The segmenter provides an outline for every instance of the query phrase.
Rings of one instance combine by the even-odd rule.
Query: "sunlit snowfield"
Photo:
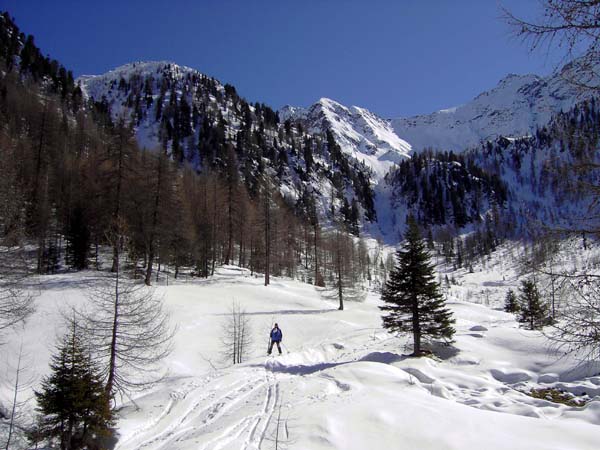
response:
[[[589,397],[600,395],[600,368],[568,358],[557,358],[539,333],[520,329],[512,316],[499,310],[507,286],[517,287],[514,269],[501,261],[509,259],[502,251],[484,268],[477,266],[473,275],[463,271],[451,274],[459,284],[449,288],[449,304],[457,319],[456,344],[451,348],[438,347],[436,358],[407,358],[409,337],[394,337],[381,329],[378,294],[371,292],[363,303],[347,302],[345,311],[337,311],[337,303],[312,286],[287,279],[274,279],[269,287],[263,287],[263,279],[250,276],[249,272],[235,267],[222,268],[214,278],[206,280],[187,278],[160,284],[157,289],[178,328],[173,353],[164,363],[169,372],[165,380],[152,388],[123,399],[118,415],[119,449],[266,449],[277,448],[300,449],[365,449],[369,448],[436,449],[597,449],[600,437],[600,396],[578,409],[525,395],[533,387],[551,386]],[[61,321],[60,312],[70,305],[84,305],[86,285],[95,281],[93,272],[42,277],[40,282],[37,313],[27,322],[23,333],[8,334],[8,344],[1,349],[4,358],[18,347],[22,334],[26,351],[34,358],[29,371],[46,375]],[[249,315],[254,343],[244,363],[233,367],[224,357],[223,327],[228,321],[228,311],[235,300]],[[284,355],[267,358],[268,333],[273,323],[278,322],[284,333]],[[11,394],[8,386],[3,386],[2,399],[6,405]]]

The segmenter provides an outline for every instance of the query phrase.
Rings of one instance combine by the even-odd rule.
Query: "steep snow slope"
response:
[[[142,80],[149,78],[156,82],[157,86],[151,86],[149,97],[154,103],[159,97],[159,87],[163,80],[167,78],[170,82],[181,83],[184,78],[192,76],[201,77],[206,77],[196,70],[185,66],[181,66],[167,61],[139,61],[120,66],[104,74],[98,75],[85,75],[78,77],[76,81],[80,86],[85,97],[100,101],[105,98],[114,118],[123,118],[127,120],[133,119],[134,109],[132,98],[119,87],[121,80],[128,82],[132,79]],[[161,124],[156,120],[147,119],[138,121],[136,128],[136,137],[140,146],[152,149],[158,147],[160,142],[159,132]],[[220,83],[216,83],[216,89],[222,91],[223,87]],[[176,93],[179,97],[183,94],[179,85]],[[165,90],[164,95],[169,96],[169,91]]]
[[[396,163],[410,156],[411,150],[410,144],[396,135],[388,121],[363,108],[355,106],[347,107],[333,100],[327,98],[323,98],[307,109],[288,106],[279,111],[281,120],[290,118],[301,121],[311,133],[324,133],[326,129],[332,131],[336,141],[347,154],[351,155],[372,169],[379,180]]]
[[[274,449],[277,435],[280,447],[292,449],[335,449],[394,448],[445,449],[596,449],[600,427],[600,401],[598,397],[583,408],[573,408],[530,397],[521,392],[529,387],[561,385],[569,391],[585,390],[592,397],[600,394],[598,367],[572,372],[575,361],[569,358],[559,359],[549,352],[541,334],[519,329],[511,315],[462,299],[467,287],[500,286],[500,291],[516,283],[514,268],[496,268],[481,275],[477,266],[474,274],[456,275],[464,288],[450,291],[450,306],[458,318],[455,348],[440,349],[441,359],[405,358],[407,337],[393,337],[381,329],[378,295],[370,294],[365,303],[348,303],[344,312],[312,286],[278,278],[266,289],[260,280],[235,267],[226,267],[210,280],[181,280],[158,289],[179,328],[173,353],[165,363],[170,373],[163,383],[134,395],[135,403],[126,399],[119,411],[117,449]],[[85,293],[95,273],[48,276],[40,279],[41,295],[37,301],[39,310],[21,331],[26,351],[37,356],[30,369],[41,375],[46,374],[53,336],[61,333],[59,308],[71,303],[85,305]],[[254,343],[246,363],[231,367],[223,359],[221,332],[233,300],[246,310],[251,321]],[[266,359],[267,335],[273,322],[279,322],[284,334],[284,355]],[[20,334],[8,335],[2,360],[19,348]],[[7,385],[0,392],[4,405],[11,395]]]
[[[581,90],[568,81],[578,78],[577,72],[573,65],[568,64],[558,73],[545,77],[533,75],[517,75],[511,74],[502,79],[496,87],[479,95],[474,99],[466,104],[425,115],[393,119],[391,123],[396,134],[407,140],[417,152],[429,147],[445,150],[461,151],[484,140],[493,139],[499,136],[518,137],[531,134],[536,128],[547,124],[553,114],[571,108],[574,104],[587,98],[591,95],[589,91]]]
[[[168,61],[139,61],[120,66],[102,75],[84,75],[78,78],[76,82],[81,82],[83,90],[87,97],[100,98],[108,92],[112,92],[110,84],[114,82],[118,83],[121,78],[127,79],[133,74],[143,77],[150,75],[156,76],[166,70],[175,78],[182,79],[186,74],[195,73],[199,73],[195,69],[175,64]]]

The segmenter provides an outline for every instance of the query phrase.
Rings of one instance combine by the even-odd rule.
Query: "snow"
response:
[[[376,173],[385,173],[387,166],[379,167],[377,161],[382,161],[381,152],[390,150],[393,157],[410,155],[414,151],[418,152],[428,148],[460,152],[477,145],[481,142],[502,136],[511,138],[532,135],[536,129],[547,124],[556,113],[570,109],[577,103],[592,96],[594,91],[579,89],[571,80],[584,77],[584,83],[597,84],[595,80],[590,83],[585,73],[579,73],[576,64],[567,64],[557,72],[546,77],[530,74],[526,75],[508,74],[496,86],[462,105],[443,109],[429,114],[388,119],[381,118],[363,108],[346,106],[327,98],[322,99],[307,109],[287,105],[278,112],[283,119],[292,118],[307,121],[312,128],[322,131],[330,127],[344,150],[361,154],[378,154],[377,159],[364,158],[366,162],[372,164]]]
[[[176,64],[169,61],[137,61],[120,66],[101,75],[83,75],[77,78],[76,82],[80,87],[85,98],[98,101],[104,98],[108,103],[113,118],[130,117],[133,109],[127,105],[128,96],[119,90],[118,86],[121,79],[128,81],[133,77],[145,78],[152,77],[156,82],[166,75],[172,81],[181,82],[185,77],[194,75],[200,77],[204,75],[193,68]],[[145,118],[135,128],[137,141],[141,148],[152,149],[159,147],[159,124],[154,120],[149,120]],[[158,86],[153,86],[152,96],[155,101],[158,97],[159,90]],[[183,95],[180,86],[175,92],[179,98]],[[218,82],[215,87],[220,90],[225,88]],[[164,95],[169,96],[171,92],[167,91]]]
[[[337,311],[337,302],[327,300],[321,288],[278,277],[266,288],[263,279],[235,266],[224,267],[212,278],[205,280],[189,278],[163,280],[157,288],[178,328],[173,352],[163,364],[169,372],[166,379],[149,390],[133,394],[133,400],[125,399],[119,409],[117,449],[275,449],[274,437],[279,432],[279,446],[292,449],[358,449],[371,448],[470,449],[596,449],[600,430],[600,396],[580,409],[526,396],[527,389],[536,386],[561,386],[568,390],[584,389],[592,397],[600,395],[600,366],[578,366],[575,359],[553,355],[541,333],[520,329],[512,316],[497,309],[507,287],[517,287],[516,270],[509,265],[506,250],[485,267],[476,265],[474,273],[454,272],[458,283],[449,288],[449,305],[457,317],[455,347],[438,347],[435,358],[407,358],[409,338],[390,335],[381,328],[378,294],[371,292],[363,303],[347,302],[345,311]],[[22,335],[26,351],[36,356],[32,371],[44,376],[56,336],[60,335],[60,312],[71,304],[86,305],[85,291],[97,280],[94,272],[45,276],[32,289],[39,291],[36,314],[19,330],[6,336],[7,344],[0,348],[3,360],[17,349]],[[234,366],[223,360],[221,333],[233,300],[246,310],[252,324],[253,349],[244,363]],[[269,330],[275,321],[283,330],[284,355],[265,357]],[[11,390],[2,385],[0,403],[7,405]],[[486,296],[469,294],[484,288],[490,292]]]
[[[333,133],[337,143],[345,153],[362,162],[373,171],[375,178],[374,183],[379,182],[388,171],[397,163],[409,157],[412,151],[411,145],[396,134],[392,128],[390,122],[381,118],[364,108],[355,106],[347,107],[331,99],[322,98],[308,109],[289,106],[284,107],[278,112],[283,120],[289,118],[306,122],[309,133],[324,133],[327,129]]]
[[[121,78],[128,79],[133,73],[143,77],[150,75],[156,76],[168,68],[170,72],[178,78],[182,78],[185,74],[192,73],[199,73],[195,69],[185,66],[179,65],[169,61],[137,61],[120,66],[101,75],[83,75],[77,78],[77,83],[81,82],[83,88],[87,90],[88,97],[101,98],[97,94],[95,87],[104,84],[108,84],[112,81],[118,82]]]
[[[395,133],[410,143],[416,152],[428,148],[461,151],[478,144],[482,141],[494,139],[500,136],[515,137],[533,134],[537,128],[546,125],[554,114],[571,109],[576,103],[592,96],[593,90],[583,91],[569,81],[578,78],[574,68],[570,65],[566,65],[559,72],[546,76],[509,74],[501,80],[496,87],[482,93],[472,100],[460,106],[441,110],[430,114],[404,118],[396,118],[391,121]]]

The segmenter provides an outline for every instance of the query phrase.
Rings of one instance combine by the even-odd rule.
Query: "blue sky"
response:
[[[464,103],[495,84],[508,73],[530,73],[549,74],[561,60],[557,55],[545,51],[533,53],[522,42],[511,36],[511,30],[500,19],[500,3],[524,17],[535,17],[541,14],[538,0],[409,0],[195,0],[183,1],[133,0],[73,1],[1,0],[0,9],[9,11],[24,32],[33,34],[43,51],[58,59],[77,75],[102,73],[125,63],[140,60],[168,60],[192,67],[233,85],[250,101],[260,101],[277,108],[287,104],[307,106],[322,97],[330,97],[342,103],[363,106],[384,117],[396,117],[430,112]]]

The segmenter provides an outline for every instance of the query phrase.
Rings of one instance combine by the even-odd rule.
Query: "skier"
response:
[[[274,344],[276,344],[280,355],[282,354],[281,346],[280,345],[282,338],[282,332],[277,323],[275,323],[273,328],[270,333],[270,344],[268,350],[268,354],[270,355],[272,351]]]

